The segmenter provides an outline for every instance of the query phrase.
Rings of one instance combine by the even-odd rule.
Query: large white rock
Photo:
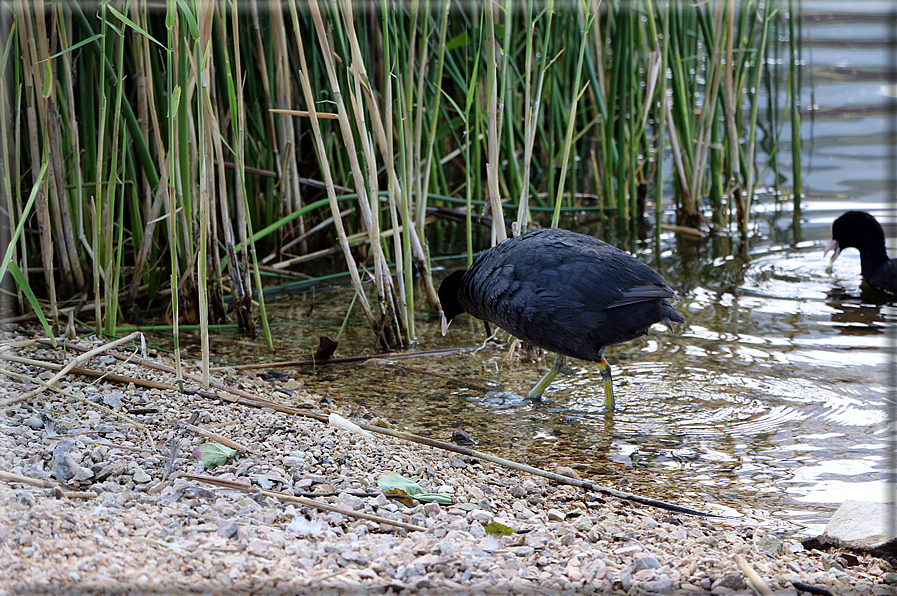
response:
[[[897,522],[897,506],[892,504],[849,500],[844,502],[834,514],[826,527],[823,538],[837,546],[859,550],[871,550],[879,548],[887,543],[897,539]]]

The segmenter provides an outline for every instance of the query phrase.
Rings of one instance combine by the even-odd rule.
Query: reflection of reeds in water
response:
[[[406,347],[414,337],[415,298],[437,309],[424,227],[458,200],[467,206],[463,224],[472,256],[474,222],[491,221],[493,243],[516,231],[505,227],[504,209],[511,209],[518,233],[543,210],[555,226],[563,213],[595,209],[628,222],[644,216],[649,195],[659,231],[663,183],[672,180],[681,225],[701,226],[704,214],[747,233],[754,186],[775,163],[755,164],[757,142],[773,157],[785,122],[798,128],[799,48],[795,25],[778,1],[656,2],[395,3],[309,2],[166,2],[164,9],[136,0],[91,5],[18,1],[2,8],[0,102],[2,143],[16,149],[1,155],[2,188],[11,223],[37,221],[36,233],[15,234],[7,249],[22,273],[39,260],[45,276],[16,284],[42,286],[52,323],[58,321],[57,288],[65,297],[87,290],[100,332],[115,334],[123,312],[167,304],[176,339],[178,323],[201,323],[204,357],[208,363],[208,326],[230,316],[249,333],[259,315],[270,343],[261,290],[263,277],[337,250],[352,278],[356,300],[383,347]],[[759,87],[778,89],[778,73],[767,68],[783,53],[779,34],[788,23],[789,101],[782,111],[772,97],[767,122],[759,117]],[[800,193],[798,138],[792,142],[794,191]]]

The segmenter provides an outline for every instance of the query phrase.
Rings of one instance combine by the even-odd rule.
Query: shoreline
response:
[[[759,594],[798,595],[796,585],[814,586],[840,596],[897,594],[892,565],[876,557],[805,549],[797,539],[782,535],[769,521],[746,517],[736,522],[671,513],[560,484],[458,454],[380,436],[365,436],[283,412],[163,389],[109,382],[68,374],[57,385],[76,398],[50,392],[0,409],[0,470],[51,482],[72,472],[64,490],[97,492],[94,498],[67,498],[60,490],[0,481],[0,567],[8,571],[0,582],[0,594],[207,594],[253,593],[322,594],[391,593],[424,594]],[[213,375],[226,386],[294,408],[309,408],[364,422],[365,411],[341,405],[322,406],[320,396],[306,394],[296,382],[271,382],[229,369]],[[376,480],[389,473],[418,478],[424,491],[451,494],[453,505],[417,504],[409,508],[382,494]],[[211,471],[190,455],[206,439],[182,425],[196,413],[193,425],[253,450]],[[413,531],[276,499],[261,490],[288,494],[331,493],[317,501],[427,529]],[[102,354],[83,366],[164,385],[174,381],[167,373]],[[16,355],[64,365],[72,354],[39,345],[15,349]],[[14,397],[38,386],[5,376],[0,379],[0,401]],[[217,487],[182,475],[207,475],[244,484],[255,492]],[[8,361],[6,368],[47,381],[55,372]],[[493,521],[516,531],[498,537],[485,530]],[[157,411],[128,416],[128,409]],[[168,458],[169,447],[178,444],[176,457]],[[144,425],[151,437],[128,420]]]

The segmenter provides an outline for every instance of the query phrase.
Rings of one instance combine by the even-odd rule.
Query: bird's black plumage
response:
[[[842,250],[849,248],[859,249],[861,260],[861,276],[874,290],[897,296],[897,259],[889,259],[886,251],[884,231],[879,223],[871,214],[860,211],[849,211],[837,218],[832,226],[832,238],[825,250],[824,255],[834,249],[832,263],[838,257]]]
[[[501,243],[477,256],[468,270],[451,274],[444,280],[438,292],[444,315],[443,332],[453,318],[464,312],[497,325],[520,339],[565,356],[600,362],[606,346],[629,341],[645,334],[653,323],[685,322],[667,300],[679,298],[659,274],[627,253],[592,237],[564,230],[547,228],[532,231]]]

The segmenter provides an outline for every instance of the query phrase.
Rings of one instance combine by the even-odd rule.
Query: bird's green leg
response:
[[[566,356],[559,353],[552,367],[530,392],[527,397],[529,399],[539,399],[546,388],[548,387],[559,371],[566,364]]]
[[[605,398],[605,407],[608,412],[615,410],[615,402],[613,392],[611,371],[606,359],[602,358],[598,362],[598,366],[604,382]]]

